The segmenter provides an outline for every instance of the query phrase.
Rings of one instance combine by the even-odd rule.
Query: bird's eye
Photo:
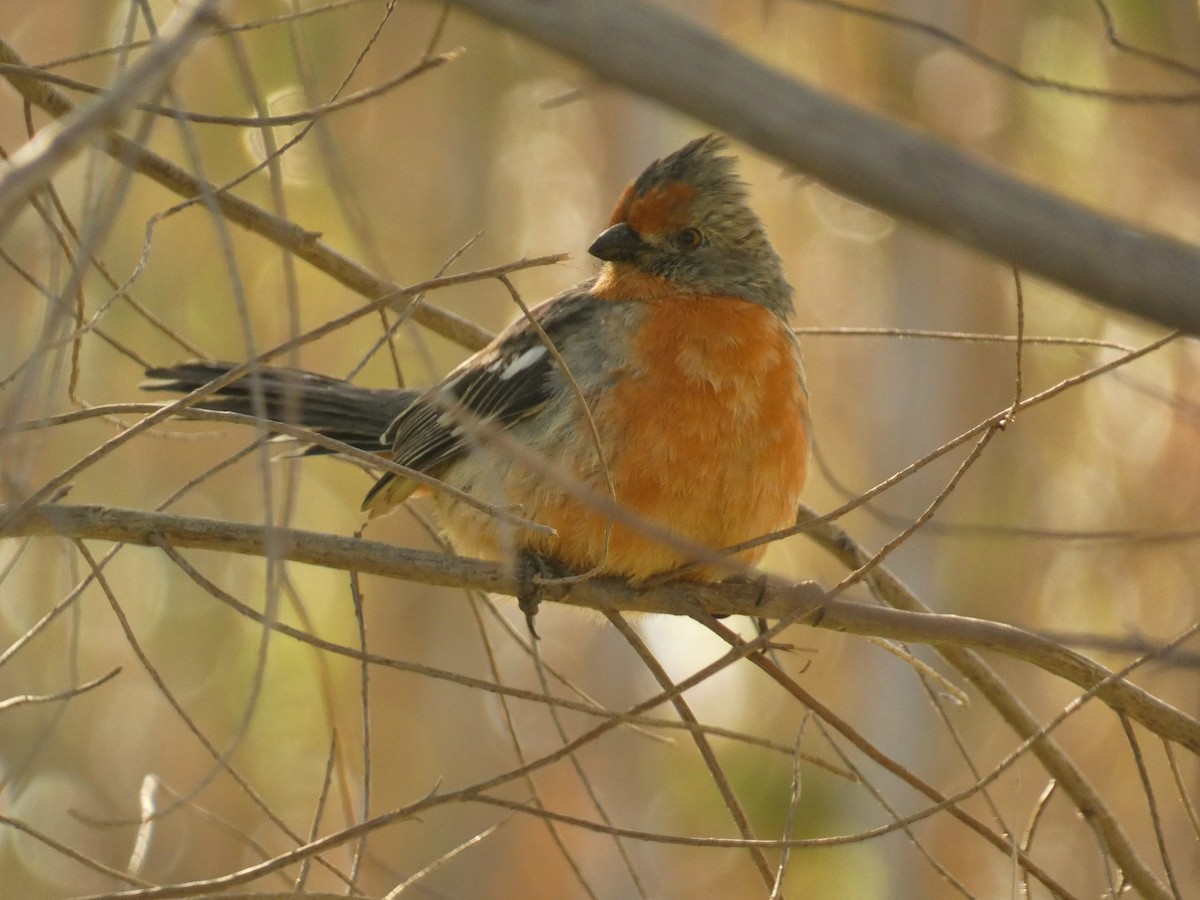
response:
[[[674,242],[677,248],[682,251],[689,252],[699,247],[703,241],[703,237],[701,233],[698,229],[691,227],[686,227],[678,232],[675,237]]]

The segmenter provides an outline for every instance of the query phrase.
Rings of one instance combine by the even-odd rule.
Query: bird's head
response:
[[[726,146],[721,138],[711,135],[692,141],[674,153],[650,164],[623,192],[608,228],[593,243],[588,252],[607,263],[597,285],[597,293],[618,298],[624,293],[646,296],[677,289],[688,293],[739,297],[762,304],[785,320],[792,310],[792,292],[784,277],[780,259],[767,237],[761,221],[749,205],[745,185],[736,177],[733,157],[721,154]]]

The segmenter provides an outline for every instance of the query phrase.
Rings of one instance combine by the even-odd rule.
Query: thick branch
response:
[[[634,0],[455,0],[461,6],[542,43],[587,66],[601,78],[674,106],[817,178],[850,197],[939,232],[1005,262],[1037,274],[1122,311],[1200,335],[1200,250],[1180,241],[1131,226],[1020,181],[913,130],[859,110],[797,82],[743,54],[721,38],[660,7]]]
[[[1024,660],[1089,690],[1112,676],[1110,672],[1083,656],[1023,630],[999,623],[965,617],[898,610],[828,599],[817,584],[698,584],[677,582],[640,590],[618,580],[598,579],[571,585],[569,594],[554,598],[563,603],[603,611],[626,611],[689,615],[701,610],[720,615],[744,615],[778,619],[803,613],[805,621],[818,627],[942,647],[990,650]],[[108,507],[44,505],[10,521],[0,531],[0,538],[31,535],[107,540],[147,546],[162,538],[179,547],[280,558],[298,562],[449,587],[466,587],[514,596],[518,584],[510,571],[498,564],[334,535]],[[1118,679],[1099,689],[1098,696],[1113,709],[1124,712],[1160,736],[1200,754],[1200,723],[1132,684]],[[0,522],[10,510],[0,506]]]

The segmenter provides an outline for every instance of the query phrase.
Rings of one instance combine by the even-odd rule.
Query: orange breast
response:
[[[796,345],[784,323],[760,305],[732,298],[676,297],[650,299],[631,350],[631,366],[594,411],[620,505],[692,541],[716,550],[792,524],[807,471],[807,406]],[[541,503],[536,518],[558,529],[558,538],[541,548],[580,572],[599,564],[602,572],[642,580],[690,561],[688,556],[625,525],[615,525],[604,556],[605,517],[562,494]],[[719,568],[695,569],[689,576],[707,580],[725,577]],[[766,548],[741,553],[742,561],[757,562]]]

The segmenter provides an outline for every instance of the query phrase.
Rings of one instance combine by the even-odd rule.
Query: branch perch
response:
[[[552,596],[556,601],[605,612],[642,612],[689,616],[701,611],[719,615],[743,615],[774,619],[798,616],[813,627],[946,647],[992,651],[1026,661],[1088,690],[1113,677],[1109,670],[1051,641],[1012,626],[967,617],[890,609],[828,598],[817,583],[707,584],[676,582],[640,590],[620,580],[598,579],[572,584],[568,593]],[[106,540],[151,547],[161,537],[177,547],[275,558],[446,587],[469,588],[513,596],[519,587],[513,573],[500,564],[335,535],[109,507],[50,505],[37,506],[8,521],[11,508],[0,506],[0,538],[34,535]],[[1114,680],[1100,688],[1096,695],[1115,710],[1125,713],[1158,735],[1200,754],[1200,722],[1125,680]]]

